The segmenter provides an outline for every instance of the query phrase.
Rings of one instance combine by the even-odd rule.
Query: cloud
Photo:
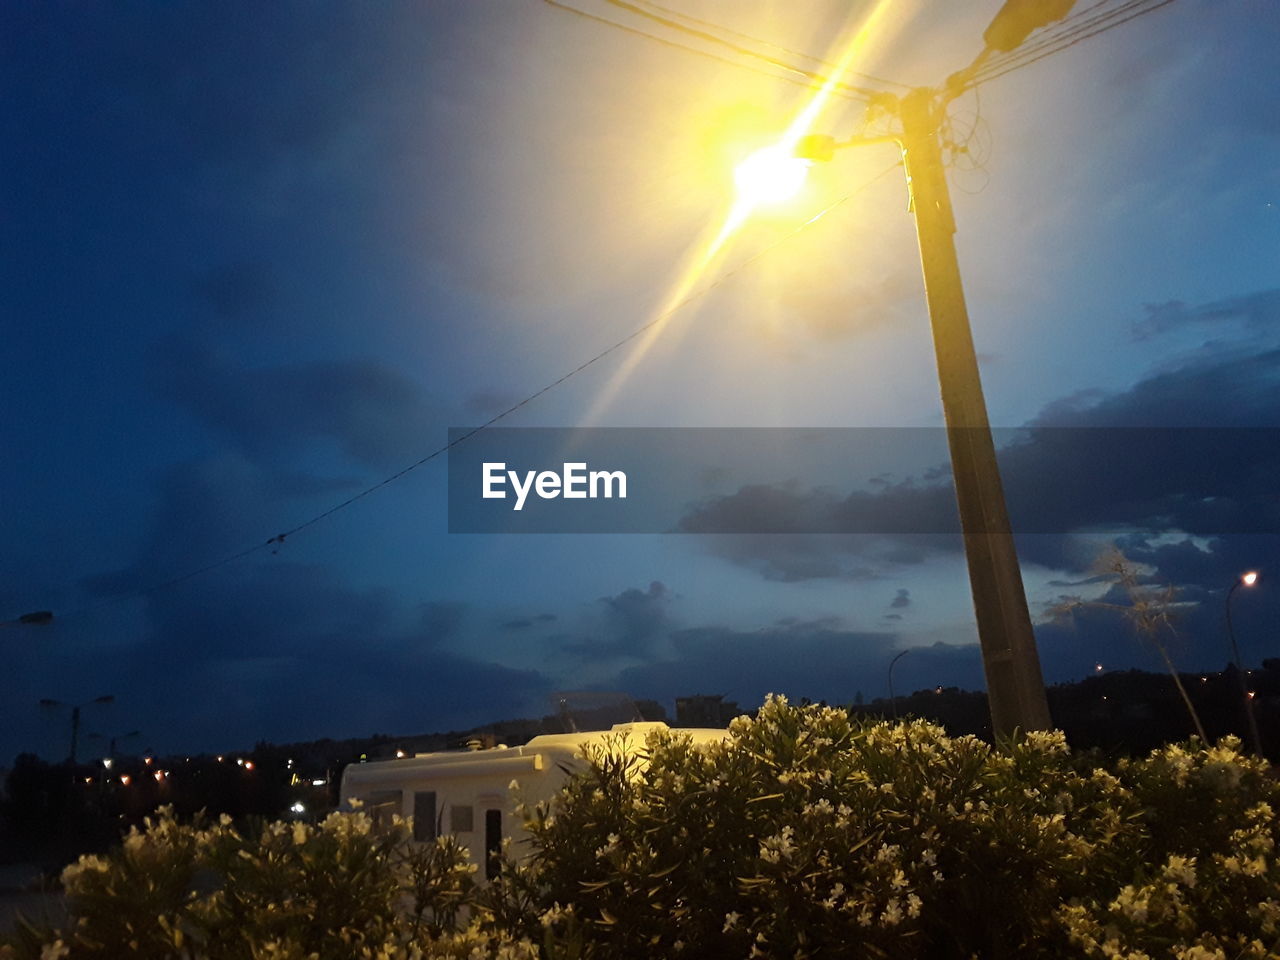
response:
[[[520,631],[527,630],[537,626],[549,624],[558,621],[557,615],[549,613],[543,613],[528,617],[520,617],[505,621],[499,625],[502,629]]]
[[[890,603],[890,608],[903,608],[908,607],[911,603],[909,590],[904,588],[898,589],[895,597]]]
[[[996,432],[1002,478],[1022,560],[1073,574],[1086,572],[1098,552],[1099,535],[1132,532],[1150,545],[1169,532],[1214,539],[1207,559],[1186,547],[1148,546],[1153,562],[1188,578],[1222,569],[1216,558],[1228,538],[1280,531],[1280,502],[1274,494],[1274,477],[1280,474],[1280,349],[1250,354],[1216,346],[1148,375],[1127,390],[1113,394],[1085,393],[1049,404],[1024,429]],[[962,548],[950,473],[945,464],[915,480],[874,483],[870,489],[844,493],[790,483],[748,485],[693,506],[681,520],[681,530],[718,536],[703,539],[708,551],[773,581],[884,577],[895,567],[919,564]],[[1280,323],[1280,296],[1268,292],[1224,302],[1256,323]],[[1212,303],[1194,313],[1215,317],[1228,309]]]
[[[444,419],[419,385],[386,363],[369,359],[287,364],[251,367],[237,363],[224,353],[186,343],[170,343],[159,349],[152,366],[152,378],[159,392],[252,459],[266,463],[277,462],[313,443],[329,442],[354,463],[382,468],[404,464],[422,453]]]
[[[271,303],[276,295],[275,280],[267,264],[257,260],[242,260],[210,268],[192,279],[191,286],[194,295],[209,306],[218,317],[229,320],[239,320]]]
[[[603,621],[589,639],[575,641],[564,646],[566,652],[580,654],[597,661],[614,657],[644,657],[650,655],[655,642],[666,634],[671,625],[669,609],[673,595],[663,582],[653,580],[647,589],[629,588],[616,595],[601,598],[599,602],[603,610]]]
[[[115,693],[117,722],[144,730],[147,745],[173,750],[224,749],[249,746],[258,739],[282,741],[386,732],[409,733],[483,722],[504,716],[537,715],[553,683],[539,671],[513,669],[445,649],[442,642],[467,630],[466,604],[445,600],[433,600],[416,607],[384,590],[352,588],[323,566],[269,560],[239,564],[150,595],[133,638],[107,645],[94,635],[94,623],[68,621],[63,627],[76,632],[57,650],[25,658],[26,681],[58,698],[79,696],[61,677],[92,678],[93,693]]]
[[[859,689],[877,696],[885,686],[888,663],[898,650],[895,634],[843,631],[828,621],[799,621],[754,631],[742,631],[717,625],[676,631],[672,636],[675,657],[621,671],[617,683],[637,696],[661,699],[696,693],[721,693],[744,704],[759,704],[767,693],[776,692],[839,703],[851,702]],[[934,685],[940,677],[970,688],[982,685],[980,654],[974,645],[917,648],[901,665],[899,685],[905,689]]]

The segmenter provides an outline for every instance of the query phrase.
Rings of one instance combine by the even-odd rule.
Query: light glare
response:
[[[783,145],[779,144],[756,151],[739,164],[735,171],[735,181],[741,202],[751,207],[779,204],[793,198],[803,186],[810,165],[809,161],[797,157]]]

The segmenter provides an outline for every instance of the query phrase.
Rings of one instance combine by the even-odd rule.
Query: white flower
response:
[[[65,867],[60,878],[65,889],[72,886],[81,874],[88,872],[108,872],[109,864],[98,855],[84,855],[76,862]]]
[[[728,932],[736,927],[741,918],[739,913],[731,912],[725,915],[725,920],[722,932]]]
[[[573,914],[573,906],[562,907],[557,900],[546,912],[541,915],[540,920],[541,925],[545,927],[550,927],[561,920]]]
[[[596,850],[595,854],[598,859],[603,859],[616,850],[621,837],[611,832],[607,837],[606,844],[601,846]]]
[[[1175,855],[1171,855],[1164,869],[1163,874],[1166,878],[1180,883],[1189,888],[1194,887],[1196,882],[1195,858],[1186,858]]]

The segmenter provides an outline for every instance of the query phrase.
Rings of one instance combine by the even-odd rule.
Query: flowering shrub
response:
[[[216,823],[179,824],[167,808],[106,856],[85,856],[61,875],[72,922],[59,931],[25,927],[12,945],[0,948],[0,957],[17,960],[138,957],[159,960],[242,960],[428,960],[447,957],[480,960],[533,960],[536,948],[481,929],[478,923],[460,930],[460,920],[475,888],[466,850],[447,837],[425,846],[411,844],[408,824],[398,821],[386,830],[374,831],[368,815],[335,813],[315,827],[301,822],[265,824],[260,830],[241,832],[225,816]]]
[[[525,812],[534,840],[523,883],[541,892],[542,917],[523,920],[531,936],[537,925],[583,937],[603,957],[971,957],[1260,957],[1280,954],[1280,874],[1274,862],[1276,786],[1263,763],[1238,755],[1233,739],[1209,750],[1169,747],[1142,761],[1122,761],[1109,772],[1070,752],[1060,733],[1032,733],[1000,752],[971,737],[951,738],[932,723],[858,723],[838,708],[793,706],[772,697],[756,717],[735,719],[726,742],[698,749],[676,731],[654,736],[644,757],[608,746],[591,753],[585,773],[571,782],[556,803]]]
[[[534,960],[610,960],[614,958],[1081,957],[1126,960],[1229,960],[1280,956],[1280,870],[1276,855],[1280,788],[1266,763],[1238,754],[1238,741],[1163,747],[1144,759],[1109,763],[1071,752],[1059,733],[1030,733],[999,750],[925,722],[890,724],[853,720],[842,710],[769,699],[755,718],[737,718],[723,742],[698,747],[677,731],[655,734],[640,752],[612,742],[589,752],[584,768],[552,803],[523,810],[532,843],[490,885],[477,887],[464,851],[449,839],[415,846],[403,821],[377,832],[363,813],[333,815],[318,826],[278,823],[243,832],[229,822],[180,824],[166,811],[106,857],[84,857],[63,874],[72,921],[63,930],[25,930],[0,960],[52,960],[109,957],[257,960]]]

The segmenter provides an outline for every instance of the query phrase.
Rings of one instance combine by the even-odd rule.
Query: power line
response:
[[[793,229],[748,257],[706,285],[694,291],[673,306],[562,375],[482,423],[426,454],[411,464],[302,522],[268,539],[200,567],[151,585],[89,605],[59,619],[69,619],[88,610],[156,593],[244,559],[258,552],[283,545],[288,538],[339,512],[434,460],[483,431],[495,425],[659,325],[690,304],[705,296],[842,205],[867,189],[902,164],[896,161],[873,177],[833,202]]]
[[[962,89],[968,89],[1001,77],[1060,52],[1082,42],[1171,4],[1174,0],[1131,0],[1118,8],[1076,25],[1075,29],[1057,34],[1010,56],[983,66],[968,80]]]
[[[985,72],[993,72],[1021,59],[1061,39],[1067,35],[1116,15],[1116,10],[1109,11],[1100,9],[1108,6],[1113,0],[1096,0],[1091,5],[1077,10],[1063,20],[1035,31],[1034,38],[1009,51],[995,52],[985,47],[969,66],[955,76],[965,81]],[[1146,0],[1121,0],[1122,7],[1128,7]]]
[[[781,53],[801,58],[831,69],[836,69],[837,65],[831,62],[801,51],[788,47],[705,20],[649,0],[637,0],[644,6],[681,19],[689,23],[720,31],[721,33],[777,50]],[[846,70],[851,74],[881,85],[898,87],[906,90],[910,90],[910,85],[860,71]]]
[[[1175,0],[1158,0],[1152,6],[1139,10],[1124,18],[1089,32],[1084,33],[1028,59],[1022,61],[1003,70],[983,77],[976,81],[975,85],[1000,78],[1064,50],[1093,37],[1171,4]]]
[[[547,5],[582,18],[659,44],[674,49],[689,53],[745,71],[811,89],[813,85],[811,81],[792,76],[775,73],[753,67],[742,62],[672,40],[589,12],[556,0],[543,0]],[[865,103],[867,98],[833,89],[832,95],[851,101]]]
[[[648,11],[626,0],[605,0],[610,4],[637,15],[703,40],[718,44],[743,55],[755,58],[774,66],[802,76],[817,84],[828,84],[863,98],[875,97],[884,91],[851,85],[800,67],[778,58],[773,57],[700,29],[686,25],[656,12]]]

